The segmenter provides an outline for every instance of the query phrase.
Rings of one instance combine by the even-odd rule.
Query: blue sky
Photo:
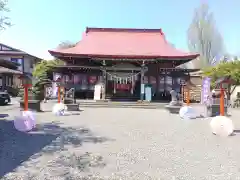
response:
[[[18,48],[37,56],[48,59],[51,57],[46,50],[53,49],[62,41],[66,40],[76,42],[81,39],[81,36],[86,27],[109,27],[132,28],[162,28],[168,40],[178,48],[184,50],[188,50],[187,43],[186,32],[191,21],[194,10],[201,2],[200,0],[110,0],[57,0],[9,0],[9,6],[11,9],[10,16],[14,26],[0,33],[0,41],[16,48]],[[240,1],[236,0],[227,1],[225,0],[209,0],[210,9],[214,12],[218,27],[224,38],[227,50],[232,54],[240,55],[240,28],[239,23],[240,13],[239,9],[240,5]]]

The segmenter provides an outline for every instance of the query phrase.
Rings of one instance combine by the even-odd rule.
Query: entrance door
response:
[[[114,81],[115,87],[115,91],[114,93],[122,97],[127,97],[131,96],[132,87],[132,83],[130,79],[128,78],[119,78]]]

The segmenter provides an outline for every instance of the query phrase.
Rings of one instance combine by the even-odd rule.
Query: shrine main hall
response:
[[[181,84],[185,81],[189,79],[189,73],[194,70],[178,68],[180,65],[188,62],[198,57],[198,54],[183,52],[177,49],[167,41],[165,35],[161,29],[134,29],[112,28],[86,28],[86,31],[82,34],[82,38],[74,47],[63,49],[49,50],[49,53],[56,58],[63,60],[65,63],[64,65],[55,67],[54,74],[60,75],[63,84],[66,89],[75,88],[75,98],[88,99],[93,99],[95,93],[96,85],[101,83],[101,95],[100,99],[119,100],[142,100],[146,99],[152,101],[170,100],[170,92],[173,88],[176,92],[181,93]]]

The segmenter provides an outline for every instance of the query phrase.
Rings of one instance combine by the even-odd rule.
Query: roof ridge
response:
[[[91,27],[87,27],[86,29],[86,33],[91,32],[139,32],[154,33],[162,33],[162,29],[161,28],[157,29],[149,29],[141,28],[143,29],[139,28],[103,28]]]

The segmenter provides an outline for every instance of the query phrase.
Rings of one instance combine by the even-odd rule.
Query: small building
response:
[[[41,59],[32,55],[29,54],[23,51],[9,46],[4,44],[0,43],[0,59],[1,67],[4,63],[5,64],[11,65],[6,68],[9,68],[15,71],[23,73],[28,73],[26,74],[32,75],[33,67],[34,69],[35,64],[41,61]],[[16,86],[20,85],[20,82],[18,78],[14,76],[10,76],[8,73],[8,76],[2,74],[0,70],[0,79],[0,86],[2,87],[9,86]]]
[[[28,53],[23,51],[9,46],[4,44],[0,43],[0,59],[9,61],[14,62],[19,64],[18,69],[20,71],[25,73],[32,74],[33,69],[36,64],[41,61],[41,59]]]
[[[75,88],[76,93],[76,97],[83,98],[93,98],[94,90],[94,85],[101,82],[103,85],[102,99],[120,99],[137,100],[145,98],[140,94],[145,94],[144,87],[151,86],[151,96],[153,101],[170,100],[170,91],[173,89],[181,94],[181,83],[189,78],[189,73],[197,70],[189,69],[175,68],[182,64],[191,61],[200,55],[180,51],[171,45],[166,39],[165,35],[161,29],[132,29],[110,28],[87,28],[82,36],[82,40],[77,43],[74,47],[63,49],[49,50],[50,55],[65,61],[65,65],[56,67],[53,72],[61,76],[66,88]]]
[[[10,61],[0,59],[0,91],[2,91],[6,90],[11,94],[13,95],[14,93],[13,86],[17,85],[21,83],[19,79],[19,75],[23,74],[22,73],[21,71],[17,70],[18,66],[19,65],[15,63]]]

